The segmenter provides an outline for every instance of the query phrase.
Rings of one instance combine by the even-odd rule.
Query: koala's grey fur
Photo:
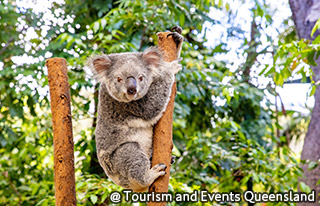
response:
[[[160,176],[165,174],[166,165],[162,164],[156,165],[150,169],[151,164],[150,160],[152,153],[153,126],[161,117],[166,108],[170,97],[172,85],[174,81],[174,75],[181,70],[181,65],[176,61],[168,63],[163,61],[162,55],[155,46],[143,52],[129,53],[123,53],[95,56],[89,59],[88,64],[98,76],[98,80],[101,84],[99,94],[98,117],[97,125],[95,133],[96,137],[96,144],[99,162],[110,179],[117,184],[125,188],[137,191],[144,191]],[[129,93],[129,85],[135,85],[136,91],[134,95]]]

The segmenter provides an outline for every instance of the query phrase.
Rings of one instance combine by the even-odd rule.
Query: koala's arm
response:
[[[165,62],[164,65],[156,69],[159,71],[153,71],[157,74],[152,84],[151,84],[147,94],[142,98],[136,101],[130,102],[127,106],[127,110],[133,115],[144,120],[148,121],[153,120],[153,124],[161,118],[162,114],[165,110],[170,99],[171,94],[172,86],[175,80],[175,74],[179,72],[183,68],[179,63],[180,60],[176,60],[171,62]]]
[[[155,118],[159,118],[156,121],[160,118],[159,114],[163,113],[165,110],[170,98],[172,85],[174,81],[174,75],[171,73],[167,72],[167,75],[163,76],[160,78],[155,79],[155,81],[151,84],[147,94],[142,98],[136,101],[131,102],[127,104],[127,111],[128,111],[133,115],[138,118],[140,118],[147,121],[152,120]]]

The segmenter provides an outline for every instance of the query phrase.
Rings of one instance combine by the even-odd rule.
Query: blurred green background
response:
[[[122,189],[108,180],[97,161],[94,137],[96,119],[98,87],[85,63],[88,57],[93,54],[138,51],[157,44],[156,32],[168,30],[175,25],[181,25],[185,39],[181,53],[183,69],[177,76],[177,93],[175,105],[173,130],[174,154],[177,158],[171,169],[170,192],[188,192],[203,189],[213,192],[242,192],[249,190],[264,192],[283,192],[289,190],[311,191],[309,187],[301,181],[298,185],[298,177],[302,175],[302,170],[299,166],[301,148],[311,113],[288,108],[282,101],[277,90],[287,81],[299,76],[305,83],[312,72],[309,65],[315,65],[313,57],[318,50],[317,43],[311,44],[298,39],[291,16],[289,4],[285,1],[242,0],[182,0],[162,1],[94,0],[36,1],[0,0],[0,198],[0,205],[54,205],[53,160],[53,142],[50,103],[45,58],[62,57],[67,59],[71,94],[75,149],[76,187],[78,205],[109,205],[109,192]],[[310,89],[306,95],[313,96],[316,87],[309,85]],[[268,203],[268,205],[295,205],[292,203]],[[218,205],[244,205],[240,203],[216,203]],[[310,161],[309,169],[317,167],[318,163]],[[195,205],[211,205],[215,203],[191,203]],[[169,205],[190,205],[190,203],[173,203]]]

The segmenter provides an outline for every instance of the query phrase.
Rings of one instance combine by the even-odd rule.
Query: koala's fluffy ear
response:
[[[99,74],[105,73],[111,67],[112,63],[111,59],[106,55],[102,55],[98,56],[94,56],[89,59],[87,65],[92,69],[94,73]]]
[[[150,47],[143,52],[142,57],[143,60],[147,65],[157,67],[161,64],[162,60],[162,52],[156,47]]]

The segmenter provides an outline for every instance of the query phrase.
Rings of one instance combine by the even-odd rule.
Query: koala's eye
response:
[[[117,80],[119,83],[122,82],[123,79],[119,77],[118,76]]]
[[[140,82],[143,81],[143,76],[140,76],[139,79]]]

